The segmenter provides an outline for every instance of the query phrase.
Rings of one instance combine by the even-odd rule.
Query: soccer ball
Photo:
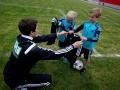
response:
[[[83,68],[83,64],[82,61],[78,60],[77,59],[73,65],[73,68],[77,70],[81,70]]]

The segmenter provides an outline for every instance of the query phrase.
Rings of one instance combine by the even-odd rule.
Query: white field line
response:
[[[58,9],[48,7],[48,8],[45,9],[52,10],[58,11]]]
[[[45,8],[49,10],[54,10],[59,12],[61,15],[65,16],[64,12],[60,9],[53,8],[47,7],[49,8]]]
[[[61,15],[65,16],[65,12],[64,14],[63,10],[59,9],[55,9],[54,7],[54,9],[49,7],[47,8],[46,9],[58,11]]]
[[[21,5],[17,4],[7,3],[0,2],[0,5],[8,6],[12,6],[24,8],[31,8],[40,9],[40,7],[36,6],[29,6]],[[91,55],[94,57],[120,57],[120,54],[101,54],[94,49],[93,50],[95,54]],[[47,9],[50,10],[48,9],[58,11],[61,15],[65,16],[65,12],[64,14],[63,10],[59,9],[56,9],[50,8],[49,7],[45,9]],[[5,55],[5,56],[9,56],[7,55],[9,54]]]
[[[103,55],[101,54],[95,49],[93,49],[93,51],[97,57],[98,56],[101,57]]]
[[[97,54],[93,54],[92,57],[94,57],[105,58],[109,57],[114,58],[120,58],[120,54],[101,54],[101,56],[100,56]]]
[[[61,15],[65,16],[65,12],[64,14],[63,10],[59,9],[57,10],[59,11]]]

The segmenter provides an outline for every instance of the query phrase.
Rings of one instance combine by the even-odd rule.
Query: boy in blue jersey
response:
[[[77,17],[77,12],[70,10],[72,11],[68,11],[68,13],[63,17],[59,19],[55,18],[52,19],[51,32],[52,33],[60,32],[65,31],[69,33],[65,36],[66,35],[62,35],[57,37],[58,39],[58,45],[60,48],[64,48],[64,47],[68,46],[76,41],[80,41],[80,37],[76,35],[74,35],[74,33],[77,28],[75,22],[75,21]],[[70,67],[73,67],[73,65],[76,60],[76,54],[75,56],[77,49],[75,49],[69,53],[65,55],[64,60],[65,62],[68,61],[70,62]],[[49,45],[50,45],[54,43],[56,41],[54,40],[50,41],[46,44]]]
[[[69,35],[70,35],[75,31],[73,30],[77,30],[76,29],[75,21],[77,17],[77,13],[74,11],[69,11],[66,15],[66,16],[61,18],[58,20],[57,18],[53,18],[52,20],[51,33],[62,32],[60,31],[65,31],[69,32]],[[59,45],[59,47],[63,48],[64,47],[68,46],[69,45],[68,41],[68,37],[67,39],[68,36],[66,36],[62,35],[58,37]],[[52,44],[56,41],[54,39],[52,42],[48,42],[48,44]]]
[[[58,32],[65,31],[69,32],[69,36],[65,36],[62,35],[58,37],[59,43],[59,47],[63,48],[64,47],[68,46],[69,45],[68,41],[69,43],[68,38],[68,37],[73,34],[73,33],[76,29],[75,21],[77,17],[77,13],[74,11],[70,11],[66,14],[67,15],[59,20],[59,25],[61,26],[58,31]]]
[[[89,56],[92,54],[92,51],[94,47],[96,42],[98,41],[100,33],[100,28],[101,30],[100,26],[97,21],[99,19],[101,15],[101,9],[99,8],[94,8],[90,11],[89,16],[89,20],[88,20],[84,22],[77,28],[75,32],[77,32],[81,30],[81,34],[82,34],[81,38],[83,42],[82,48],[77,50],[79,51],[77,52],[81,52],[79,53],[80,57],[82,53],[84,56],[83,64],[84,66],[82,70],[79,72],[85,72],[86,69],[85,69],[87,62],[88,64],[88,60]]]

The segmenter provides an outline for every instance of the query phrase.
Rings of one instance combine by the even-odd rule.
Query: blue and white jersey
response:
[[[67,31],[71,30],[76,30],[76,26],[74,22],[70,21],[69,21],[64,17],[58,20],[58,21],[60,28],[59,26],[58,32],[65,31],[69,32]],[[62,35],[60,36],[58,36],[58,40],[62,42],[64,42],[66,38],[66,36]]]
[[[100,33],[100,29],[101,29],[99,24],[97,23],[92,23],[91,21],[87,21],[83,23],[82,36],[87,38],[88,40],[87,41],[83,41],[83,47],[88,49],[91,50],[94,48],[95,42],[97,42],[99,38]]]

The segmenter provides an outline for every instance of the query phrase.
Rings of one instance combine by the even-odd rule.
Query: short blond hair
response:
[[[93,8],[90,12],[90,14],[92,14],[97,18],[99,18],[101,16],[102,10],[101,8]]]
[[[68,11],[68,14],[67,12],[66,17],[68,17],[72,19],[73,21],[76,17],[77,19],[77,12],[70,10],[72,11]]]

